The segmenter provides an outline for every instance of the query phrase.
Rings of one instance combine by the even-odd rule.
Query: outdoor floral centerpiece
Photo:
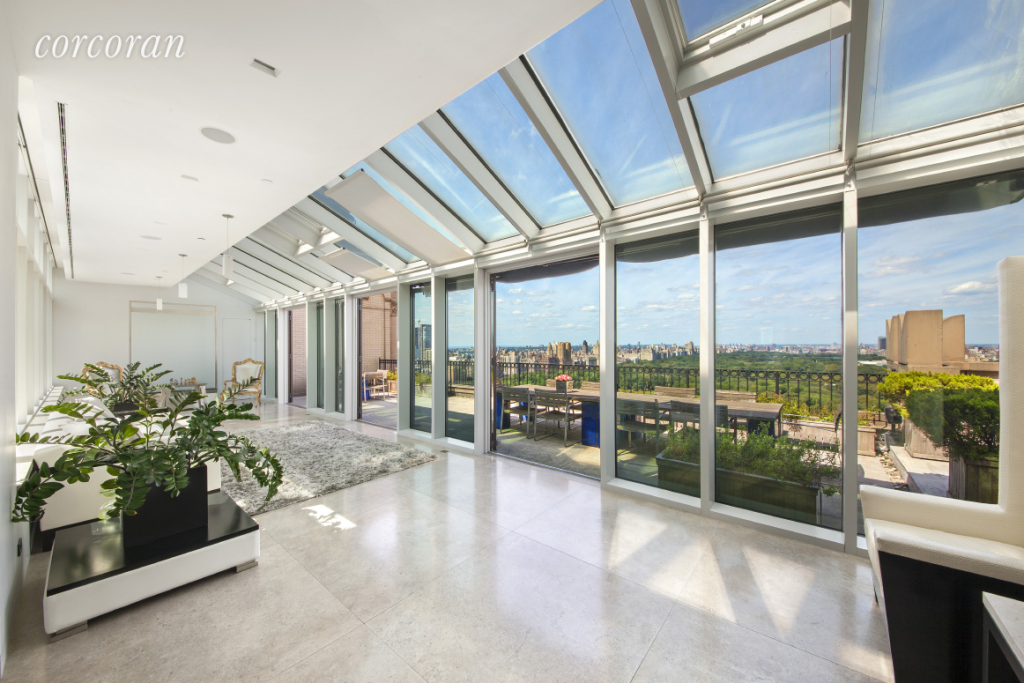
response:
[[[555,378],[555,387],[557,391],[562,392],[566,392],[570,383],[573,382],[573,378],[566,374],[561,374]]]

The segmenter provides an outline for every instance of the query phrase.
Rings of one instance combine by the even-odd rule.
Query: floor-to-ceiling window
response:
[[[842,389],[842,313],[841,210],[835,206],[716,226],[715,235],[715,315],[716,455],[715,498],[718,502],[834,529],[842,527],[841,419],[857,419],[856,409],[840,416]]]
[[[693,233],[624,244],[616,247],[616,477],[694,496],[700,496],[700,414],[699,403],[700,261],[697,235]]]
[[[344,299],[338,298],[334,300],[335,314],[335,379],[335,401],[334,410],[339,413],[344,411],[345,392],[344,387],[345,336],[344,332],[345,326],[345,306]]]
[[[324,302],[316,302],[315,309],[315,323],[314,327],[317,374],[316,403],[316,407],[320,408],[324,407],[325,358],[324,349]]]
[[[432,333],[431,286],[429,282],[412,285],[410,294],[411,304],[410,308],[412,340],[411,370],[408,385],[410,389],[410,422],[413,429],[427,432],[431,432],[432,400]]]
[[[357,298],[356,334],[358,376],[351,379],[358,383],[357,417],[361,420],[396,430],[398,423],[398,390],[397,291],[389,291]]]
[[[474,302],[473,275],[449,279],[445,281],[446,309],[446,335],[447,345],[446,368],[446,407],[445,432],[446,436],[468,442],[474,442],[474,374],[475,361],[474,338]]]
[[[921,493],[988,503],[998,503],[999,375],[1000,362],[997,263],[1005,257],[1024,254],[1024,171],[867,198],[859,202],[858,265],[861,429],[870,428],[874,443],[863,443],[859,484],[888,487],[903,486]]]
[[[263,382],[266,398],[277,398],[277,364],[278,342],[278,313],[277,309],[267,310],[265,334],[265,368]]]
[[[595,256],[501,273],[492,276],[494,311],[495,355],[492,359],[495,409],[492,447],[499,453],[594,477],[600,476],[599,423],[599,283],[598,260]]]

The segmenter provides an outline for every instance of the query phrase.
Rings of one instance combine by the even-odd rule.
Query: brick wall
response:
[[[362,372],[374,371],[378,369],[378,358],[397,359],[397,292],[390,292],[362,298]]]
[[[291,333],[290,346],[292,355],[291,364],[291,393],[295,396],[302,396],[306,394],[307,359],[306,318],[306,312],[304,307],[290,310],[291,322]]]

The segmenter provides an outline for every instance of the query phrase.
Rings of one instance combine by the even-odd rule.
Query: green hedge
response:
[[[950,456],[967,460],[990,459],[998,456],[998,445],[1000,412],[998,386],[986,388],[963,388],[913,389],[906,395],[906,405],[910,419],[936,444],[946,447]]]
[[[943,373],[929,373],[917,371],[891,372],[878,386],[878,390],[881,396],[894,402],[905,403],[908,394],[913,390],[946,388],[955,389],[978,389],[984,391],[998,390],[998,385],[993,379],[972,375],[954,375]]]

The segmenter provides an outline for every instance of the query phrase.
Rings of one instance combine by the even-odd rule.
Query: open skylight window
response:
[[[384,178],[364,162],[361,161],[341,174],[343,178],[347,178],[357,171],[362,170],[393,197],[415,214],[419,218],[450,241],[462,247],[466,246],[457,239],[435,219],[407,196],[396,188]]]
[[[494,74],[441,109],[443,113],[540,226],[548,226],[590,214],[589,209],[523,109],[498,74]]]
[[[322,187],[312,194],[311,198],[325,208],[333,213],[406,263],[411,263],[420,259],[410,252],[397,244],[363,221],[325,194],[326,187]]]
[[[691,100],[713,175],[717,178],[738,174],[838,149],[840,144],[844,50],[843,38],[831,41],[761,68],[692,96]]]
[[[634,13],[628,0],[607,0],[526,54],[615,205],[627,204],[687,187],[693,184],[671,116]]]
[[[512,224],[490,202],[461,170],[423,131],[419,126],[414,126],[384,147],[391,155],[487,243],[519,234]]]
[[[870,7],[863,109],[859,139],[863,142],[947,122],[1024,102],[1024,52],[1021,48],[1024,31],[1024,3],[1015,0],[871,0]]]
[[[678,6],[682,17],[687,39],[691,40],[733,21],[767,3],[767,0],[678,0]]]

